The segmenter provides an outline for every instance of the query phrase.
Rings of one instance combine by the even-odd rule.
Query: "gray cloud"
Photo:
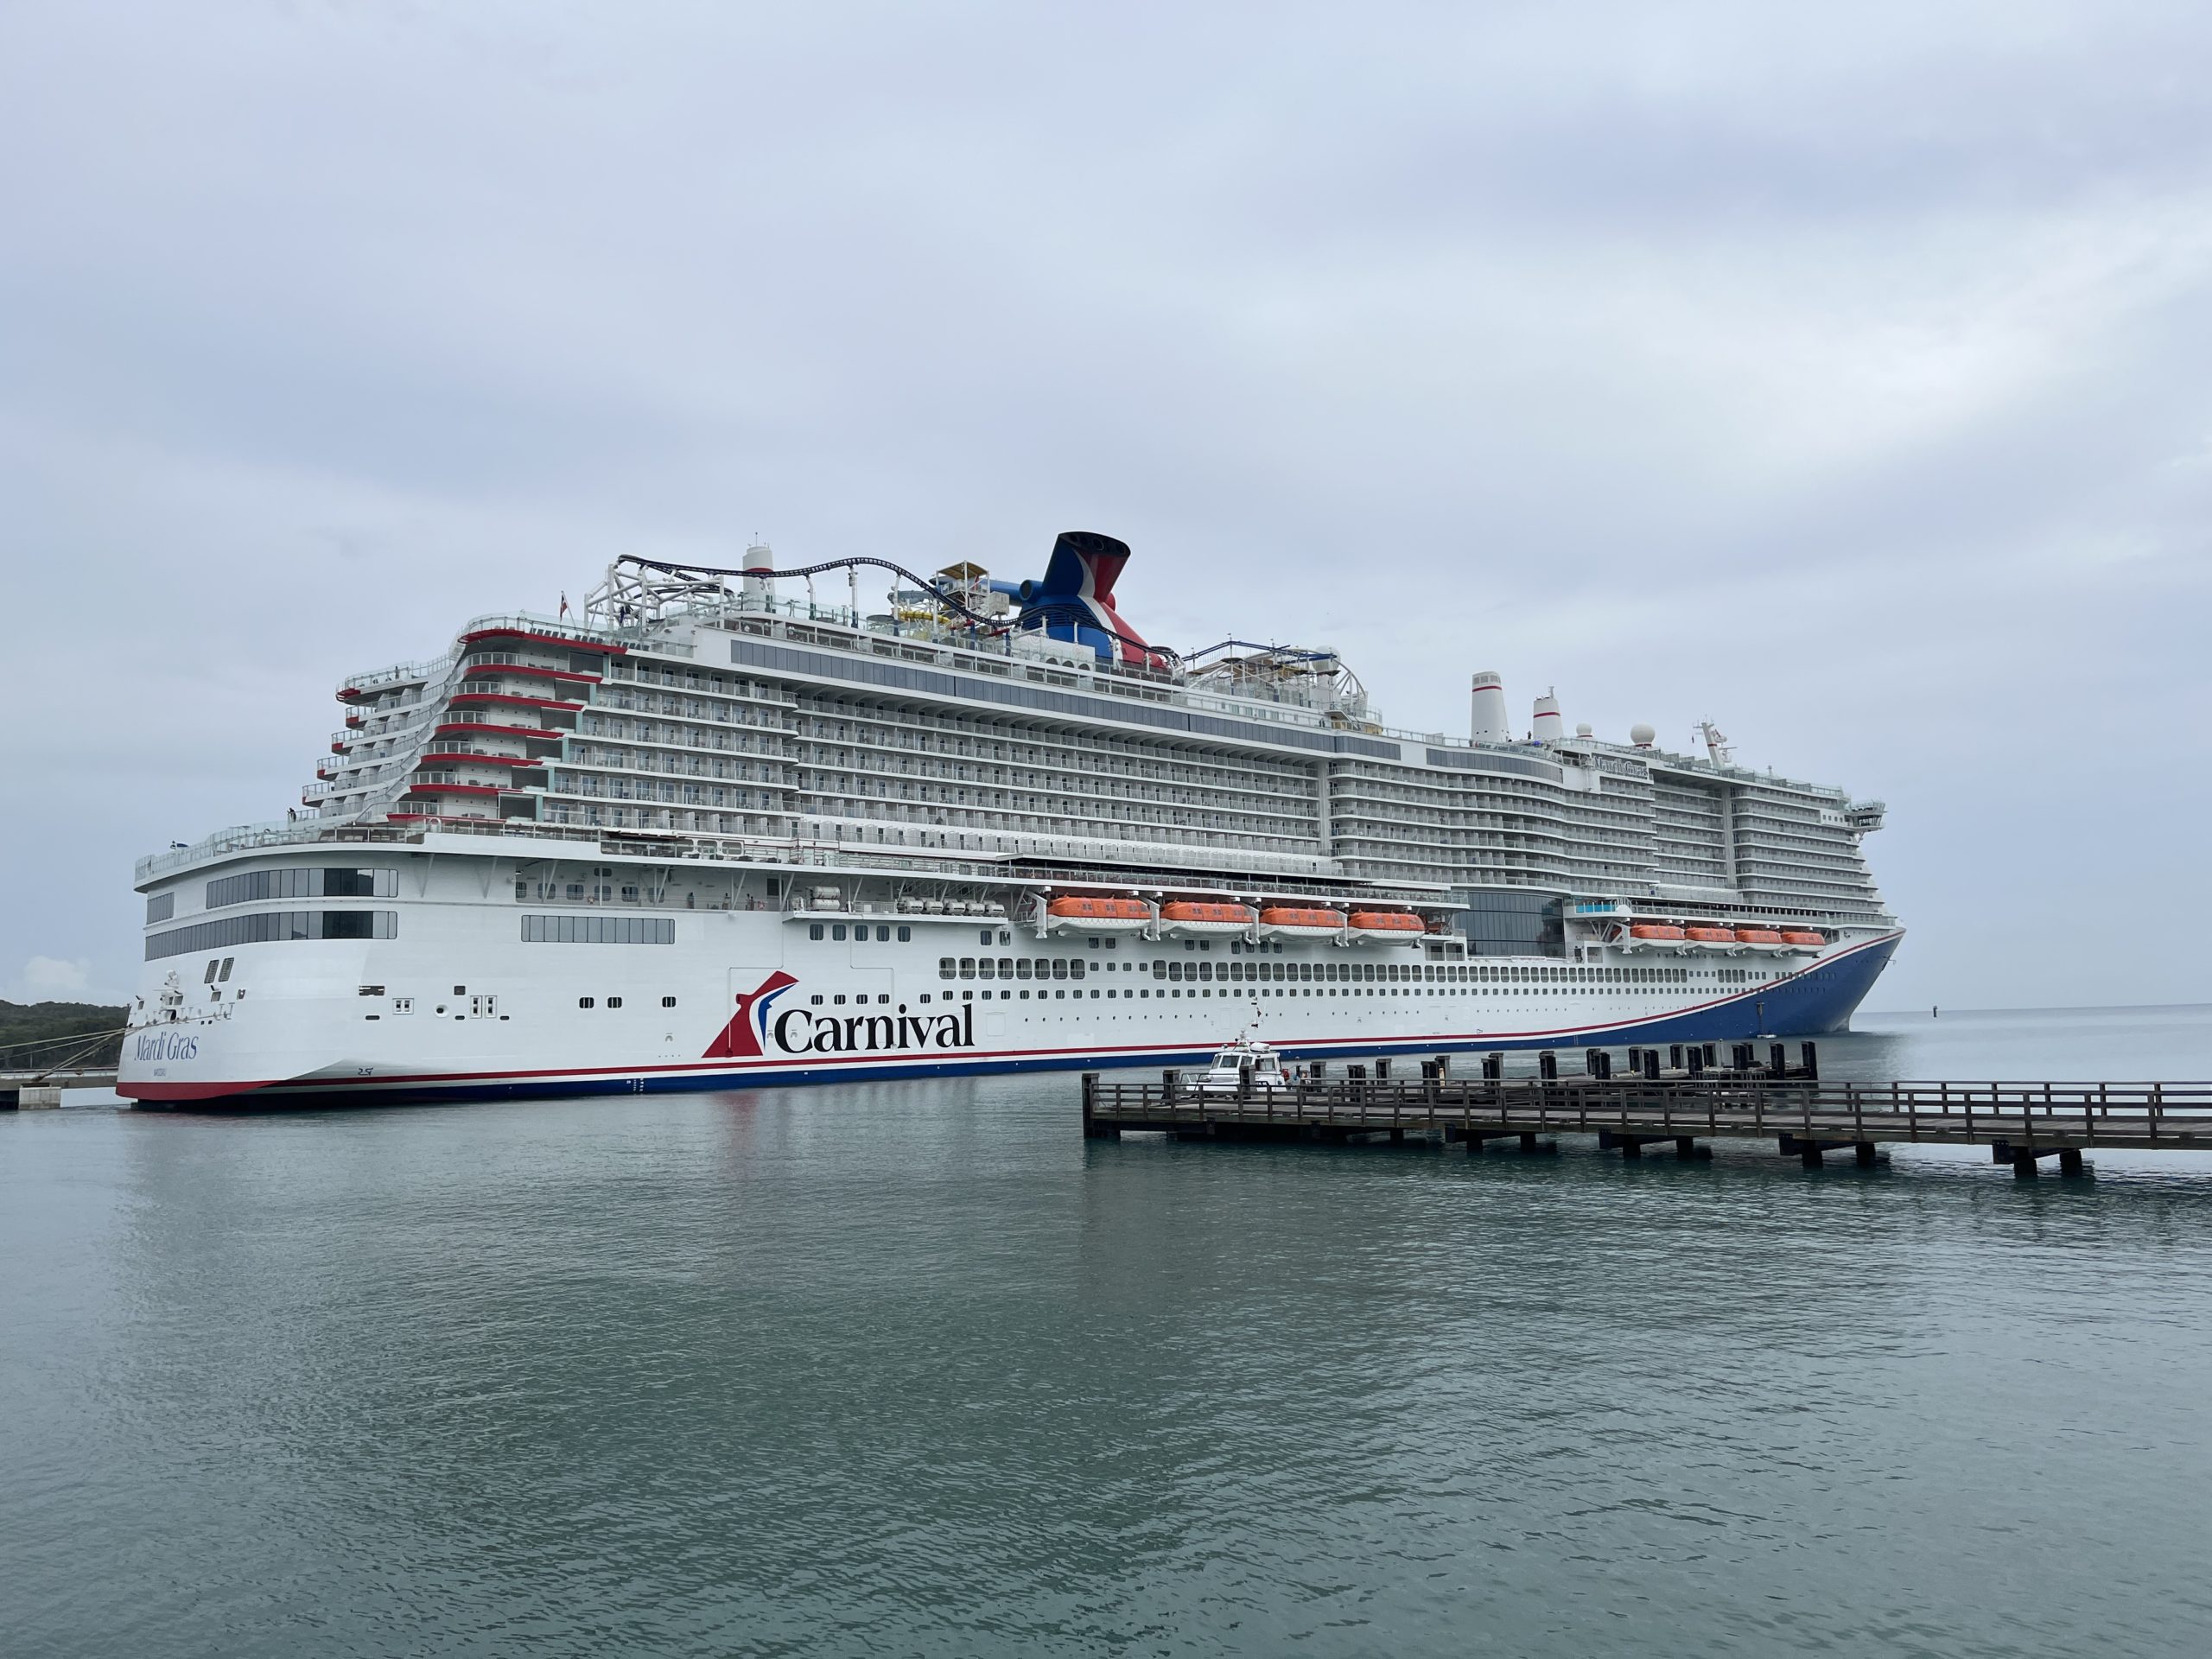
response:
[[[2143,894],[2192,890],[2207,790],[2203,651],[2212,466],[2212,127],[2198,89],[2212,22],[2182,5],[1554,6],[1176,8],[236,5],[169,11],[98,4],[12,7],[0,22],[0,538],[11,614],[1,977],[37,956],[126,982],[135,934],[128,860],[226,823],[282,815],[337,719],[329,690],[344,672],[436,651],[469,614],[579,596],[612,554],[645,550],[722,561],[757,530],[794,556],[868,550],[1033,568],[1057,529],[1089,524],[1130,539],[1129,613],[1160,637],[1324,639],[1345,649],[1397,724],[1459,729],[1469,669],[1503,669],[1516,705],[1550,684],[1603,731],[1718,718],[1748,760],[1890,799],[1876,867],[1915,934],[1878,1002],[2180,1000],[2212,995],[2186,928],[2146,926]]]

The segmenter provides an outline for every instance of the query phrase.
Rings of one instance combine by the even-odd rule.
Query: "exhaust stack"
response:
[[[1512,741],[1502,677],[1497,672],[1485,671],[1472,675],[1471,739],[1477,743],[1504,743]]]
[[[774,570],[773,555],[770,547],[764,542],[747,547],[741,567],[745,573],[742,584],[743,607],[746,610],[766,612],[770,607],[772,585],[768,574]]]
[[[1534,717],[1534,737],[1541,743],[1554,743],[1563,741],[1566,732],[1558,699],[1554,692],[1548,692],[1535,700]]]

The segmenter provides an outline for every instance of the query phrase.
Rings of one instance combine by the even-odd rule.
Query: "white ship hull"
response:
[[[562,914],[505,897],[512,869],[481,837],[461,851],[377,850],[397,872],[390,938],[276,938],[178,954],[147,963],[142,1023],[126,1038],[118,1089],[143,1103],[339,1103],[480,1096],[683,1090],[1038,1069],[1198,1064],[1246,1027],[1294,1058],[1407,1054],[1793,1034],[1840,1028],[1894,947],[1894,930],[1841,939],[1809,960],[1689,954],[1660,967],[1628,955],[1570,966],[1553,958],[1469,958],[1459,939],[1258,941],[1066,934],[991,918],[706,907],[639,915],[669,943],[562,942],[531,938],[521,918]],[[573,912],[573,933],[622,918],[588,906]]]

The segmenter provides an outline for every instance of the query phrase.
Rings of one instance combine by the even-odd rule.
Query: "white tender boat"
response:
[[[1255,1092],[1283,1090],[1290,1086],[1277,1052],[1266,1043],[1248,1035],[1243,1035],[1217,1051],[1207,1070],[1190,1083],[1195,1091],[1236,1094],[1243,1090],[1248,1071],[1250,1089]]]

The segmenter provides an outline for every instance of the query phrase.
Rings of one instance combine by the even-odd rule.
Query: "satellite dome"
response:
[[[1650,747],[1656,740],[1656,729],[1647,723],[1638,722],[1630,728],[1630,739],[1632,745],[1638,747]]]
[[[1576,729],[1576,737],[1583,739],[1593,737],[1593,728],[1587,722],[1578,723]]]

